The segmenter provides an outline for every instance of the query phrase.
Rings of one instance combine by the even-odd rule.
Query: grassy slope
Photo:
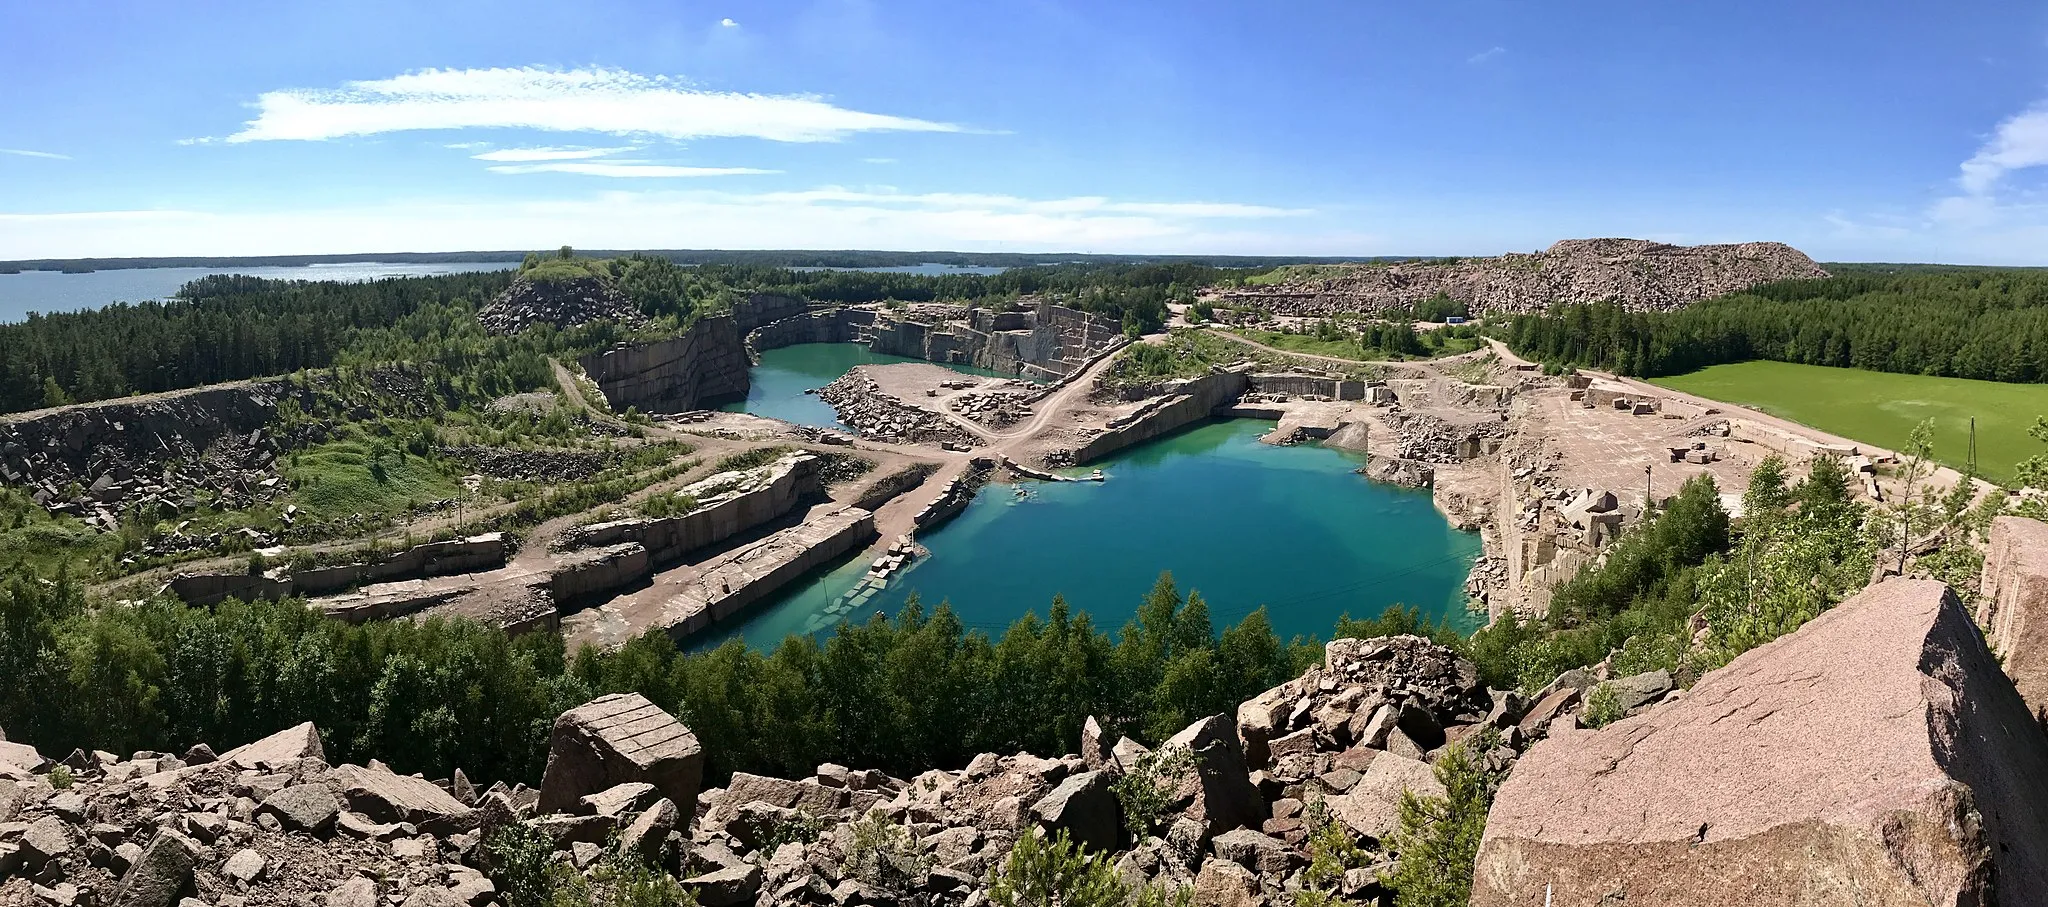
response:
[[[1945,463],[1960,469],[1966,461],[1970,418],[1976,417],[1979,471],[1992,481],[2009,481],[2015,463],[2044,449],[2025,433],[2037,415],[2048,415],[2048,385],[2012,384],[1761,361],[1714,366],[1684,375],[1653,380],[1656,384],[1705,397],[1745,405],[1842,436],[1893,449],[1904,445],[1909,430],[1928,417],[1936,420],[1936,456]]]

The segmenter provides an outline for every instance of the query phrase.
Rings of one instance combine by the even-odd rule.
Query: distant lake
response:
[[[512,269],[518,262],[377,263],[372,261],[285,267],[157,268],[113,269],[70,275],[56,271],[26,271],[16,274],[0,274],[0,323],[23,321],[30,312],[51,313],[95,309],[119,302],[137,303],[168,298],[186,283],[211,274],[241,274],[270,279],[358,282],[387,278]]]

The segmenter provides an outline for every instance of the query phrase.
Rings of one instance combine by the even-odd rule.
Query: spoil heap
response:
[[[631,325],[639,325],[644,319],[635,303],[609,280],[594,276],[540,280],[521,275],[502,293],[478,313],[478,320],[493,334],[511,335],[537,324],[550,324],[560,329],[608,319]]]
[[[1324,316],[1350,312],[1372,312],[1419,303],[1440,295],[1467,304],[1473,314],[1539,311],[1557,302],[1583,303],[1613,301],[1633,310],[1667,310],[1777,280],[1826,277],[1828,273],[1800,251],[1781,243],[1762,242],[1684,247],[1633,239],[1561,240],[1542,252],[1460,260],[1403,262],[1386,265],[1345,265],[1296,269],[1280,284],[1225,292],[1222,304],[1264,308],[1281,315]]]

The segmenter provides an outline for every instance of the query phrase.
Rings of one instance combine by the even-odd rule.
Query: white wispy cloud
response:
[[[472,155],[472,159],[497,162],[515,162],[577,160],[596,158],[636,150],[634,146],[611,148],[558,148],[554,147],[532,148],[508,148]]]
[[[1484,64],[1505,55],[1508,51],[1505,47],[1496,45],[1486,50],[1472,55],[1467,58],[1468,64]]]
[[[73,159],[68,155],[35,150],[21,149],[0,148],[0,154],[44,159],[67,160]]]
[[[1984,195],[1992,192],[2006,175],[2014,171],[2048,164],[2048,102],[2043,102],[2002,122],[1992,137],[1968,160],[1961,165],[1958,186],[1969,195]]]
[[[740,25],[733,18],[721,18],[720,25],[725,28],[735,28]]]
[[[697,89],[675,79],[607,68],[557,69],[528,67],[483,69],[431,69],[378,80],[353,81],[332,89],[287,89],[262,93],[254,103],[258,115],[228,142],[293,140],[312,141],[412,130],[511,128],[681,139],[749,137],[786,142],[836,141],[857,133],[878,131],[961,132],[966,128],[955,124],[846,109],[816,96],[751,94]]]
[[[868,157],[862,159],[863,163],[879,165],[892,164],[896,163],[898,159],[887,157]]]
[[[774,174],[782,171],[765,169],[730,167],[702,167],[658,164],[638,161],[576,161],[572,160],[541,163],[496,165],[486,168],[492,172],[506,174],[563,173],[620,178],[677,178]]]
[[[263,211],[125,211],[0,215],[0,245],[21,257],[77,257],[99,255],[283,254],[322,251],[363,251],[364,237],[374,237],[379,248],[438,250],[466,248],[545,248],[565,244],[593,248],[864,248],[1191,253],[1357,254],[1382,245],[1384,240],[1306,217],[1314,212],[1266,206],[1168,200],[1036,199],[1005,195],[893,192],[826,187],[807,191],[744,193],[708,190],[608,191],[585,197],[549,200],[412,201],[348,208],[285,208]]]
[[[468,150],[483,149],[492,147],[494,143],[487,141],[465,141],[467,142],[445,143],[442,147],[454,150]]]

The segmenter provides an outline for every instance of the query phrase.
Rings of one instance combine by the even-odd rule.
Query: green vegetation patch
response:
[[[294,490],[290,500],[318,520],[351,514],[376,514],[408,510],[416,503],[457,497],[462,489],[433,462],[379,441],[348,441],[328,442],[292,456],[283,471]]]
[[[1961,470],[1966,464],[1971,418],[1975,418],[1980,475],[1993,481],[2008,482],[2014,477],[2012,465],[2039,451],[2039,444],[2026,434],[2036,416],[2048,413],[2048,386],[1925,376],[1765,361],[1710,366],[1689,374],[1653,379],[1655,384],[1712,399],[1749,406],[1828,432],[1894,450],[1905,448],[1909,432],[1921,422],[1933,418],[1935,446],[1941,462]]]
[[[1347,331],[1338,336],[1290,333],[1248,329],[1233,329],[1229,332],[1264,345],[1289,352],[1343,359],[1354,361],[1367,361],[1354,336]]]

